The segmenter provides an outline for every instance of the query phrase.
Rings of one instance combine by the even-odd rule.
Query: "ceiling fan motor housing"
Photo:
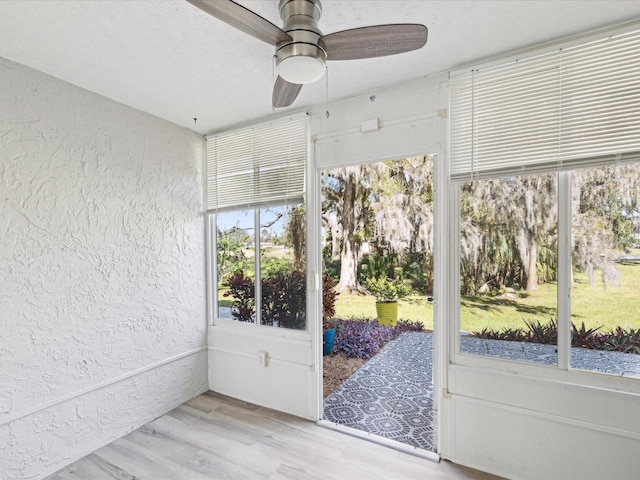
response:
[[[317,25],[323,11],[319,0],[280,0],[279,10],[283,23],[283,30],[288,33],[292,40],[279,43],[276,47],[276,58],[278,73],[283,79],[291,83],[299,84],[312,83],[320,79],[325,74],[327,55],[321,44],[322,34]]]

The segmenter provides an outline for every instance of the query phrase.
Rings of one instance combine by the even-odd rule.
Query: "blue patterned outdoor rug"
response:
[[[433,403],[432,334],[421,332],[406,332],[387,344],[381,351],[348,379],[324,400],[324,419],[345,426],[357,429],[382,437],[420,448],[435,452],[435,437]]]

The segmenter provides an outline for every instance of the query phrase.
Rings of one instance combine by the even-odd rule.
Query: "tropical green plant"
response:
[[[322,313],[323,325],[323,331],[334,327],[333,323],[331,323],[331,319],[335,316],[335,308],[336,298],[339,294],[334,287],[334,281],[330,276],[325,274],[323,277],[323,309]]]
[[[579,329],[572,321],[571,326],[571,347],[608,351],[617,351],[625,353],[640,354],[640,329],[618,327],[614,330],[602,333],[598,330],[602,327],[588,328],[583,321]],[[495,340],[527,342],[546,344],[557,344],[557,323],[554,318],[545,324],[538,321],[525,321],[526,329],[520,328],[511,328],[507,327],[499,330],[485,328],[480,331],[471,332],[471,337]]]
[[[261,325],[275,325],[286,328],[297,329],[303,329],[306,324],[306,279],[304,273],[296,270],[288,274],[280,272],[275,275],[262,279],[261,300]]]
[[[580,328],[577,328],[572,322],[571,327],[572,332],[571,339],[571,343],[573,347],[579,347],[591,349],[597,349],[602,342],[603,335],[597,331],[601,329],[601,327],[597,327],[587,328],[583,321]]]
[[[283,271],[278,271],[272,275],[263,277],[261,284],[261,324],[266,325],[277,325],[284,328],[303,329],[306,323],[306,278],[303,272],[295,271],[289,272]],[[253,279],[245,275],[243,271],[238,271],[229,277],[225,283],[229,289],[223,296],[233,298],[231,313],[234,319],[244,322],[255,322],[255,285]],[[335,313],[335,306],[336,298],[339,294],[335,291],[332,277],[323,275],[323,325],[326,329]]]
[[[546,323],[542,323],[538,320],[523,320],[528,330],[527,334],[529,342],[547,344],[557,344],[558,336],[558,331],[556,319],[551,319]]]
[[[384,277],[381,278],[371,278],[366,280],[365,285],[368,291],[376,297],[376,301],[383,303],[395,302],[411,294],[413,289],[398,279],[394,280]]]
[[[381,251],[374,251],[364,257],[361,261],[358,267],[358,281],[362,284],[366,284],[367,279],[377,278],[381,278],[386,276],[393,275],[395,267],[399,265],[399,261],[397,253],[391,251],[379,249]]]
[[[235,320],[245,322],[253,322],[255,319],[255,286],[252,278],[244,275],[244,271],[240,270],[228,277],[226,284],[230,289],[224,293],[225,298],[230,296],[234,299],[232,305],[231,314]]]
[[[640,354],[640,329],[635,329],[631,328],[626,330],[619,326],[615,330],[607,334],[605,340],[605,350],[619,351],[625,353]]]

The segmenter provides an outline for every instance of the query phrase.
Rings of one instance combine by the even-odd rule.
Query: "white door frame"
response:
[[[334,165],[328,164],[312,168],[309,175],[313,184],[308,196],[309,202],[308,218],[313,219],[311,229],[307,232],[310,236],[308,260],[313,262],[314,269],[321,277],[321,223],[322,213],[321,190],[321,171],[328,169],[364,164],[376,163],[382,161],[421,155],[434,155],[434,236],[433,240],[434,266],[434,308],[433,312],[434,332],[433,362],[435,425],[437,442],[435,450],[440,451],[440,396],[445,384],[447,359],[449,352],[446,327],[442,307],[448,303],[441,301],[446,291],[444,278],[446,274],[446,260],[448,256],[448,244],[446,240],[446,227],[443,222],[446,217],[447,173],[444,163],[444,151],[439,143],[430,144],[422,153],[403,153],[385,158],[378,158],[367,161],[339,162]],[[321,313],[316,320],[314,357],[317,365],[316,388],[318,402],[316,406],[318,424],[331,427],[349,434],[371,439],[371,435],[364,432],[360,435],[357,430],[344,427],[337,427],[333,424],[322,420],[323,408],[322,388],[323,376],[323,360],[321,334]],[[439,455],[417,449],[409,446],[405,449],[393,442],[382,439],[375,439],[379,443],[433,460],[438,461]],[[321,288],[315,292],[317,305],[322,305]],[[310,207],[313,202],[313,211]]]

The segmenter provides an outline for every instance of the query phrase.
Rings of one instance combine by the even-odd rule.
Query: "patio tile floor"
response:
[[[420,332],[407,332],[390,342],[374,357],[348,379],[335,391],[324,400],[324,419],[336,423],[427,450],[435,451],[434,428],[432,365],[432,334]]]
[[[481,339],[463,336],[460,340],[461,344],[461,352],[519,361],[523,361],[548,365],[557,365],[557,353],[554,345]],[[581,348],[571,348],[570,355],[571,368],[631,377],[640,377],[640,355],[611,351],[592,350]]]
[[[324,419],[345,426],[353,428],[419,448],[435,452],[435,440],[432,367],[433,338],[431,333],[421,332],[407,332],[387,344],[381,351],[324,400]],[[480,354],[512,360],[554,365],[558,361],[555,346],[516,342],[511,342],[461,337],[461,350],[465,353]],[[627,376],[640,377],[640,355],[571,348],[571,367],[593,371]]]

